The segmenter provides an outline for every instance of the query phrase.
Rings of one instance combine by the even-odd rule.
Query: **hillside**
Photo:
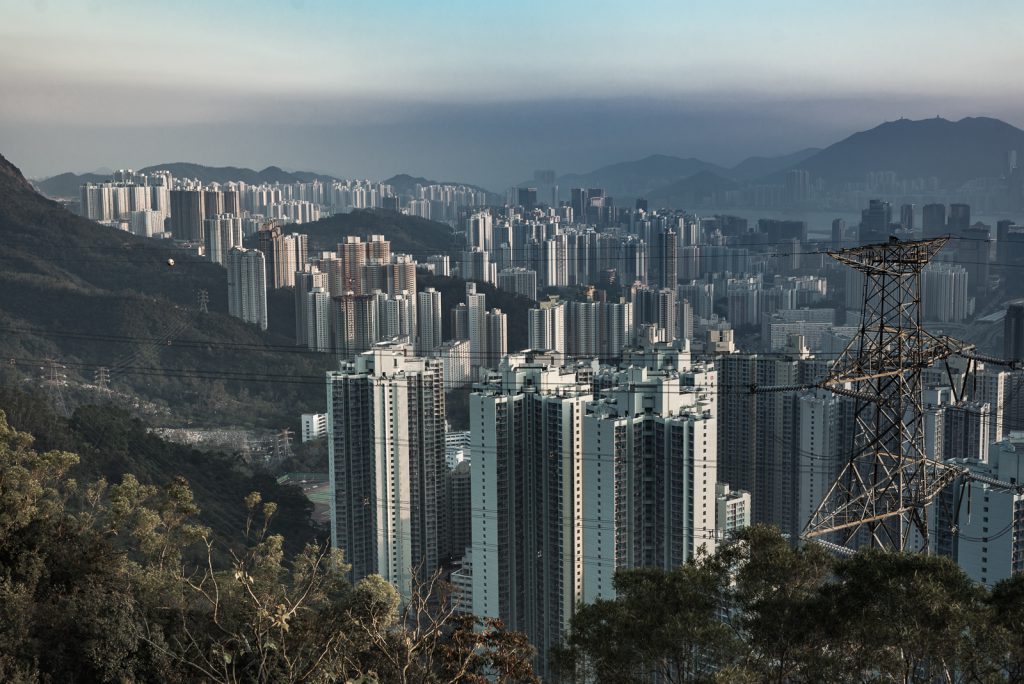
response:
[[[749,157],[730,169],[695,158],[683,158],[666,155],[653,155],[639,160],[608,165],[587,173],[568,174],[558,178],[560,194],[568,199],[570,189],[576,187],[597,187],[605,189],[606,194],[621,200],[618,204],[636,197],[655,198],[664,203],[666,196],[674,198],[698,196],[710,189],[726,189],[790,168],[821,151],[816,148],[808,148],[789,154],[769,157],[761,156]],[[676,202],[670,206],[693,205],[690,200]]]
[[[346,214],[337,214],[293,228],[309,235],[310,251],[333,251],[343,237],[373,234],[384,234],[391,242],[392,251],[412,254],[419,258],[434,254],[446,254],[456,257],[463,247],[461,234],[455,233],[445,224],[386,210],[357,210]]]
[[[6,370],[36,384],[49,358],[62,367],[72,385],[91,382],[98,367],[109,368],[112,389],[133,394],[164,409],[167,422],[222,426],[229,423],[278,428],[297,422],[299,413],[322,406],[322,372],[333,364],[326,356],[296,352],[293,346],[293,321],[289,292],[273,292],[268,299],[271,323],[267,334],[227,315],[226,273],[221,266],[183,254],[166,245],[101,226],[72,214],[36,193],[17,169],[0,156],[0,287],[0,349]],[[199,313],[195,298],[199,289],[208,291],[210,313]]]
[[[820,152],[821,148],[807,148],[793,153],[774,157],[755,156],[749,157],[730,169],[727,177],[732,180],[740,182],[751,181],[792,167]]]
[[[487,309],[498,308],[508,315],[508,346],[510,350],[519,350],[528,347],[528,310],[534,306],[535,301],[497,288],[490,284],[477,282],[477,292],[486,295]],[[442,325],[443,339],[451,338],[451,321],[450,310],[460,303],[465,302],[465,281],[460,278],[439,276],[423,273],[419,273],[417,279],[417,288],[421,291],[429,287],[436,289],[441,293],[443,306]]]
[[[653,191],[649,194],[647,199],[652,207],[664,207],[679,208],[714,205],[722,192],[737,188],[735,182],[710,171],[701,171],[687,178],[675,182]]]
[[[416,184],[425,186],[437,184],[448,185],[462,185],[475,190],[487,193],[489,195],[495,194],[486,189],[469,183],[449,181],[438,181],[429,179],[422,177],[415,177],[408,174],[398,174],[382,181],[384,184],[391,185],[395,192],[400,195],[410,195],[414,194]]]
[[[562,195],[568,197],[569,189],[576,187],[588,187],[603,188],[607,194],[615,199],[625,200],[646,195],[652,191],[703,171],[710,171],[724,176],[729,172],[720,166],[694,158],[682,158],[666,155],[652,155],[639,160],[608,165],[585,174],[568,174],[558,178],[558,184]]]
[[[35,187],[46,196],[54,198],[78,198],[80,193],[80,186],[86,183],[98,183],[110,179],[109,175],[94,173],[75,174],[70,172],[60,174],[34,182]]]
[[[867,131],[857,132],[791,167],[808,170],[813,177],[820,177],[831,183],[862,182],[869,171],[894,171],[902,178],[919,178],[936,177],[946,184],[955,185],[975,178],[1000,176],[1004,173],[1008,151],[1015,150],[1024,155],[1024,131],[997,119],[978,117],[951,121],[939,117],[923,120],[902,119],[885,123]]]
[[[163,440],[150,432],[144,424],[123,410],[108,406],[82,406],[69,419],[56,415],[46,401],[45,395],[37,392],[22,392],[0,387],[0,409],[12,425],[35,435],[37,447],[44,450],[56,449],[78,453],[80,461],[70,474],[82,483],[104,478],[111,483],[120,482],[125,474],[131,474],[144,484],[167,485],[176,477],[184,477],[189,483],[202,512],[201,521],[212,528],[220,540],[236,541],[245,523],[244,497],[252,491],[259,491],[265,500],[277,502],[279,512],[273,530],[286,536],[288,551],[294,553],[323,532],[311,524],[312,505],[298,488],[279,485],[274,477],[243,465],[232,455],[215,452],[203,452]]]

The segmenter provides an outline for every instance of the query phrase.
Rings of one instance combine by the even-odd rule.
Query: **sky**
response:
[[[496,190],[529,178],[538,167],[569,174],[656,153],[698,157],[729,166],[750,155],[784,154],[809,146],[825,146],[859,130],[896,118],[996,116],[1016,125],[1024,125],[1024,4],[1019,0],[822,2],[751,0],[634,0],[630,2],[533,0],[504,3],[481,0],[389,1],[316,0],[246,1],[0,0],[0,152],[31,177],[177,161],[261,168],[272,164],[351,177],[382,178],[399,173],[479,183]]]

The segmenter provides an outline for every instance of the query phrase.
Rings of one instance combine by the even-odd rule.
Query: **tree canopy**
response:
[[[376,575],[348,583],[344,558],[315,536],[290,545],[277,522],[285,508],[264,493],[225,490],[237,500],[238,516],[206,518],[188,481],[166,469],[156,477],[137,465],[111,467],[139,449],[160,456],[141,429],[114,413],[81,411],[56,430],[52,416],[15,403],[13,411],[49,434],[40,449],[31,435],[14,429],[0,410],[0,682],[63,681],[433,683],[534,682],[533,650],[522,634],[509,631],[497,620],[458,613],[440,574],[422,578],[403,603],[391,585]],[[556,682],[979,682],[1024,681],[1024,575],[1016,575],[990,589],[974,584],[949,558],[870,551],[837,560],[815,544],[795,548],[774,529],[756,526],[740,532],[733,541],[678,568],[623,570],[615,578],[616,597],[578,606],[562,645],[553,654],[551,668]],[[83,468],[76,449],[82,447],[95,467]]]
[[[238,503],[245,511],[243,527],[233,540],[220,541],[198,520],[199,509],[183,477],[159,487],[126,475],[114,485],[104,479],[81,483],[70,477],[79,457],[65,450],[36,451],[32,436],[13,429],[0,411],[0,682],[128,682],[389,682],[429,684],[447,682],[534,682],[531,648],[520,634],[505,630],[499,622],[457,613],[437,575],[424,579],[403,604],[392,586],[376,575],[349,584],[343,557],[322,543],[311,542],[291,558],[284,551],[284,537],[270,532],[278,507],[254,491]]]
[[[989,590],[971,581],[950,558],[872,550],[837,560],[815,544],[795,548],[773,528],[757,526],[745,530],[713,556],[704,556],[671,571],[648,569],[619,571],[615,579],[616,597],[579,606],[563,645],[554,651],[551,665],[558,679],[565,682],[889,682],[930,684],[934,682],[1017,682],[1024,672],[1024,575],[1017,575]]]

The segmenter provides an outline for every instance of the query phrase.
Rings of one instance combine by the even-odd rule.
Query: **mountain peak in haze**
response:
[[[899,178],[907,179],[935,177],[946,183],[961,183],[975,178],[998,177],[1004,172],[1008,152],[1015,149],[1024,154],[1024,131],[998,119],[983,117],[968,117],[955,122],[937,117],[923,120],[900,119],[883,123],[871,129],[853,134],[791,167],[809,171],[811,175],[831,183],[863,181],[866,174],[876,171],[895,171]]]

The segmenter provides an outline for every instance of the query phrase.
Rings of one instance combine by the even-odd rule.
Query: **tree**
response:
[[[245,528],[246,545],[231,550],[231,567],[217,567],[214,542],[206,529],[192,527],[177,516],[182,525],[156,525],[144,503],[154,494],[142,488],[132,491],[129,508],[140,521],[131,528],[136,545],[148,552],[148,562],[132,574],[141,581],[136,593],[141,595],[151,586],[162,592],[162,601],[151,603],[146,618],[144,639],[148,645],[176,663],[187,672],[213,682],[332,682],[351,671],[352,651],[345,635],[349,617],[343,607],[352,590],[343,576],[346,569],[339,555],[323,545],[310,544],[290,562],[285,561],[282,536],[267,534],[275,509],[274,503],[263,503],[256,492],[246,499],[249,515]],[[168,536],[178,529],[192,534],[178,537],[179,549],[197,540],[205,550],[200,566],[165,561]]]
[[[0,681],[321,682],[528,682],[535,682],[530,664],[533,652],[523,638],[490,622],[456,614],[434,595],[433,586],[400,609],[397,592],[379,576],[368,577],[353,586],[346,580],[347,567],[338,553],[323,544],[311,543],[292,559],[285,554],[283,536],[269,533],[278,507],[252,492],[245,501],[248,514],[241,535],[225,543],[198,522],[200,513],[187,482],[180,478],[160,487],[141,483],[131,474],[111,487],[103,479],[83,488],[66,476],[78,459],[67,451],[35,452],[31,437],[11,429],[0,411]]]
[[[733,543],[723,546],[714,561],[722,566],[721,573],[735,578],[730,593],[730,621],[747,647],[743,665],[760,682],[820,681],[830,651],[820,629],[821,618],[820,593],[832,572],[833,560],[820,546],[813,544],[795,548],[775,528],[757,525],[739,531]]]
[[[826,617],[818,625],[836,654],[842,654],[840,666],[833,671],[845,673],[846,681],[918,682],[922,683],[969,681],[970,675],[981,670],[976,663],[985,628],[984,589],[974,583],[950,558],[882,551],[876,549],[859,553],[836,564],[834,580],[822,589],[822,602],[826,608]]]
[[[1023,670],[1024,580],[1016,577],[999,585],[990,597],[948,558],[872,550],[836,561],[815,543],[795,548],[774,529],[756,525],[739,533],[713,555],[668,572],[660,569],[621,570],[615,576],[616,597],[579,606],[563,645],[554,651],[553,670],[566,681],[667,682],[712,681],[727,682],[896,682],[907,683],[1019,681]]]
[[[991,611],[991,630],[987,643],[993,667],[1007,676],[1009,681],[1024,681],[1024,574],[1016,574],[1011,577],[998,583],[988,598],[988,605]]]
[[[356,589],[382,610],[363,612],[377,617],[359,623],[366,648],[366,669],[385,682],[400,684],[424,683],[509,684],[520,682],[526,684],[538,682],[531,665],[535,651],[522,634],[506,631],[500,621],[460,613],[452,598],[449,587],[439,571],[414,581],[410,596],[401,604],[395,588],[378,576],[367,577],[356,585]]]
[[[35,452],[32,438],[11,428],[0,411],[0,681],[34,681],[44,676],[55,681],[117,681],[143,678],[141,672],[158,679],[166,672],[166,662],[148,651],[140,641],[138,603],[124,591],[124,580],[119,571],[125,561],[97,521],[91,505],[97,502],[98,487],[84,490],[81,513],[68,512],[68,502],[82,498],[76,483],[66,477],[78,458],[63,451]]]
[[[702,559],[669,571],[654,568],[619,571],[613,580],[617,598],[599,600],[579,608],[573,618],[564,646],[555,649],[552,666],[561,678],[570,681],[646,682],[655,677],[662,682],[688,682],[711,681],[713,672],[734,662],[738,642],[730,629],[719,617],[727,582],[719,564]]]

